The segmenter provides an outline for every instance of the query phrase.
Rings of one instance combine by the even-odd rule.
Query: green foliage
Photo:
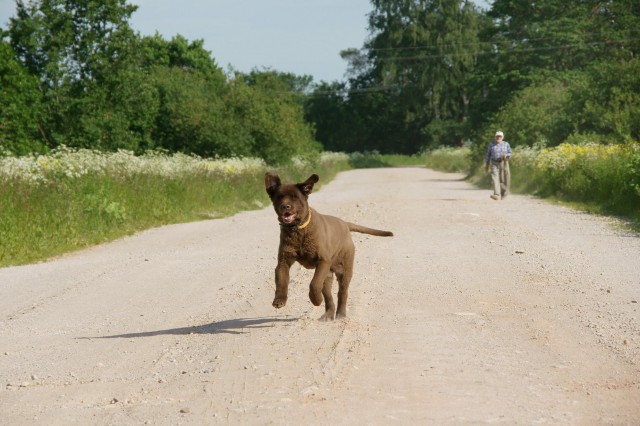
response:
[[[362,153],[358,152],[351,153],[349,156],[349,164],[354,168],[369,168],[388,167],[392,165],[384,159],[384,158],[378,151],[373,151],[371,152],[366,152]]]
[[[597,143],[621,143],[640,139],[640,84],[636,76],[640,74],[640,61],[636,58],[629,61],[617,63],[597,63],[582,71],[563,74],[562,79],[549,79],[544,83],[528,86],[512,96],[508,102],[485,124],[483,134],[489,134],[499,128],[505,131],[506,137],[513,146],[525,145],[530,146],[556,146],[565,141],[572,144],[576,143],[571,136],[575,131],[579,135],[591,134],[591,141],[597,139]],[[592,135],[603,135],[598,138]]]
[[[278,91],[277,89],[282,82],[276,74],[267,73],[258,79],[249,79],[248,83],[242,79],[243,75],[237,75],[230,85],[230,90],[227,100],[229,106],[250,136],[251,152],[255,155],[274,165],[285,162],[298,155],[308,155],[312,153],[319,153],[321,147],[314,141],[311,126],[304,122],[304,115],[302,106],[298,103],[290,91]]]
[[[557,196],[564,200],[581,202],[596,206],[601,211],[607,212],[620,213],[638,218],[640,214],[640,194],[637,189],[634,182],[637,171],[637,158],[640,146],[633,143],[622,145],[601,145],[590,143],[586,143],[582,145],[572,145],[565,143],[552,150],[543,150],[536,159],[536,166],[544,171],[544,179],[541,184],[540,193],[544,195]]]
[[[44,144],[53,148],[62,143],[74,146],[89,146],[104,149],[114,149],[121,148],[136,149],[141,140],[149,143],[149,121],[144,112],[146,106],[153,102],[143,76],[134,72],[135,36],[128,24],[128,20],[137,7],[127,5],[125,0],[108,0],[101,2],[89,2],[77,0],[50,0],[28,3],[17,1],[17,18],[12,18],[10,26],[11,43],[18,59],[32,75],[39,80],[45,107],[39,115],[40,129]]]
[[[624,215],[636,220],[640,220],[640,144],[634,143],[605,145],[593,141],[601,142],[599,136],[574,134],[569,139],[580,144],[564,143],[556,147],[546,148],[519,146],[515,148],[510,162],[512,189],[513,193],[525,193],[574,203],[583,208],[599,213]],[[434,151],[427,154],[428,166],[435,161],[431,156],[438,157],[438,164],[454,164],[460,154],[455,150]],[[477,163],[471,163],[472,181],[477,184],[489,188],[489,177]],[[443,166],[438,170],[446,170]]]
[[[424,162],[425,166],[431,169],[447,172],[454,172],[465,173],[470,170],[471,160],[471,150],[467,147],[460,148],[444,147],[440,147],[436,149],[428,151],[424,156]]]
[[[594,132],[608,136],[608,143],[621,143],[634,140],[640,140],[640,78],[640,58],[636,57],[628,61],[614,62],[601,62],[595,63],[586,70],[581,84],[571,87],[572,112],[576,123],[577,130],[581,132]]]
[[[43,108],[37,78],[31,75],[27,71],[15,58],[11,46],[0,37],[0,147],[17,155],[22,155],[32,151],[44,151],[44,147],[39,136],[39,119]]]
[[[382,153],[416,154],[426,147],[444,144],[459,144],[463,138],[463,122],[467,113],[468,97],[467,84],[475,62],[478,49],[477,32],[479,13],[471,3],[462,1],[432,2],[410,0],[402,1],[377,0],[372,2],[373,10],[369,16],[370,37],[362,50],[349,49],[340,53],[349,63],[349,84],[321,84],[307,103],[306,116],[316,127],[316,136],[326,148],[348,151],[378,151]]]
[[[180,154],[169,156],[162,153],[149,153],[139,157],[127,152],[104,154],[95,151],[62,149],[45,156],[0,159],[0,266],[23,264],[111,240],[144,229],[165,224],[228,216],[240,211],[266,207],[269,200],[264,190],[264,174],[268,169],[264,162],[250,159],[236,160],[208,160]],[[298,160],[278,169],[279,173],[288,180],[302,181],[312,173],[319,173],[323,182],[329,182],[337,172],[348,168],[346,155],[322,155],[312,162]]]
[[[424,166],[424,156],[419,154],[413,155],[389,154],[382,154],[381,156],[382,162],[386,165],[383,167],[401,167]]]
[[[89,1],[83,0],[17,0],[16,14],[0,41],[0,146],[16,153],[46,152],[62,145],[112,151],[124,149],[139,153],[156,148],[210,157],[257,156],[273,164],[285,163],[298,156],[316,157],[321,145],[333,151],[414,154],[441,146],[456,146],[473,139],[472,162],[479,162],[495,129],[503,129],[512,146],[557,146],[574,134],[606,135],[602,141],[620,143],[640,139],[640,32],[640,3],[632,0],[617,0],[612,2],[496,0],[485,13],[467,1],[374,0],[369,18],[369,36],[362,49],[346,49],[340,53],[348,63],[348,81],[312,85],[311,77],[265,70],[227,76],[204,47],[204,40],[189,41],[179,34],[167,41],[158,34],[141,38],[128,24],[137,7],[124,0]]]
[[[495,0],[487,14],[491,21],[484,21],[480,37],[484,46],[472,79],[473,92],[471,96],[469,130],[474,140],[483,137],[489,124],[493,129],[495,123],[507,128],[494,116],[527,88],[532,92],[539,90],[546,91],[554,81],[563,81],[567,98],[562,108],[556,111],[566,123],[565,131],[546,137],[546,143],[557,146],[571,131],[595,131],[590,120],[598,115],[585,116],[590,105],[600,105],[602,109],[610,109],[612,105],[593,93],[602,90],[602,94],[610,92],[624,81],[633,79],[634,74],[622,70],[636,60],[640,46],[637,29],[640,24],[640,5],[632,0],[620,0],[596,4],[577,0],[534,2],[523,0]],[[591,77],[592,68],[607,67],[609,73],[601,79]],[[618,104],[632,105],[636,101],[630,98],[621,99]],[[526,104],[519,103],[511,108],[526,108]],[[518,130],[509,127],[509,135]],[[550,98],[552,104],[559,99]]]
[[[422,129],[421,133],[426,136],[426,142],[423,147],[428,149],[437,146],[457,146],[462,145],[465,133],[463,125],[460,121],[454,120],[434,120]]]
[[[233,117],[225,101],[227,88],[216,81],[207,79],[203,74],[175,67],[159,67],[153,67],[152,80],[159,94],[159,106],[153,138],[157,146],[173,152],[193,153],[207,157],[251,156],[250,136]]]
[[[640,149],[635,149],[637,150],[631,152],[628,164],[628,180],[626,183],[631,190],[634,191],[637,196],[640,197]]]
[[[58,141],[62,141],[68,146],[92,148],[108,151],[124,149],[140,152],[154,147],[155,143],[152,138],[159,101],[159,97],[148,76],[129,68],[117,70],[101,84],[92,86],[88,96],[77,97],[68,101],[65,120],[67,124],[64,129],[57,129],[54,135]]]
[[[569,95],[567,85],[561,81],[551,80],[545,83],[537,86],[526,87],[512,97],[510,101],[501,107],[490,123],[485,128],[485,134],[490,135],[499,129],[505,132],[505,139],[509,141],[512,147],[523,145],[530,146],[554,146],[565,140],[572,130],[566,107]]]
[[[398,112],[390,118],[404,122],[404,126],[393,138],[406,140],[411,145],[402,151],[417,152],[427,146],[457,143],[462,139],[457,130],[466,113],[466,105],[468,101],[468,89],[466,85],[476,60],[478,28],[478,12],[470,2],[456,1],[439,2],[374,0],[369,20],[371,38],[368,47],[373,65],[371,74],[376,85],[383,85],[392,88],[395,96],[387,101],[387,107]]]
[[[344,96],[346,92],[346,84],[335,82],[331,84],[324,82],[315,88],[313,95],[308,98],[304,105],[305,119],[313,124],[315,129],[315,137],[322,145],[325,150],[334,151],[353,151],[352,147],[348,146],[345,142],[349,139],[350,131],[355,125],[349,115],[348,108],[348,104]]]
[[[168,42],[158,35],[140,38],[129,26],[129,19],[137,7],[120,0],[89,2],[82,0],[38,0],[31,2],[17,1],[17,16],[10,21],[11,45],[2,40],[0,74],[3,84],[0,88],[0,125],[3,130],[1,144],[7,149],[19,153],[42,152],[62,145],[111,151],[123,149],[139,153],[158,148],[210,157],[259,156],[274,164],[288,161],[295,155],[317,155],[320,146],[313,140],[312,127],[303,120],[303,95],[311,83],[311,77],[256,71],[229,81],[200,40],[190,42],[178,34]]]

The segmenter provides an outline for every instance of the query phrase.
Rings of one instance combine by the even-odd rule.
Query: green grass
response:
[[[512,193],[533,195],[587,212],[618,217],[625,221],[630,228],[640,231],[640,145],[631,143],[626,145],[605,146],[601,145],[575,145],[563,144],[557,147],[540,150],[524,147],[515,149],[510,165]],[[463,153],[452,150],[441,150],[430,158],[428,153],[427,166],[437,164],[436,170],[455,171],[462,166],[460,159]],[[490,175],[484,171],[483,164],[469,164],[467,180],[480,187],[491,188]]]
[[[417,156],[413,156],[389,154],[381,154],[376,151],[370,152],[349,154],[349,164],[351,168],[368,168],[391,167],[422,166],[424,165],[424,157],[419,155]]]
[[[187,167],[183,172],[178,169],[166,175],[160,175],[153,170],[129,173],[108,173],[88,172],[75,177],[57,171],[38,182],[18,176],[6,177],[0,186],[0,267],[38,262],[62,254],[116,239],[146,229],[163,225],[230,216],[241,211],[264,208],[270,203],[264,189],[264,173],[272,168],[265,165],[259,168],[251,167],[239,172],[212,173],[202,168]],[[349,169],[347,156],[339,155],[328,161],[297,162],[276,170],[285,182],[301,182],[313,173],[321,175],[321,185],[330,182],[338,172]]]
[[[202,176],[166,179],[143,175],[122,180],[112,177],[86,176],[78,179],[59,181],[37,186],[16,182],[0,190],[0,240],[0,266],[17,265],[36,261],[70,251],[112,240],[147,228],[171,223],[192,221],[208,217],[222,217],[238,211],[263,206],[265,201],[256,191],[250,191],[248,185],[257,185],[263,177],[247,176],[226,180],[213,179]]]
[[[465,173],[470,170],[471,160],[471,150],[468,148],[460,148],[442,147],[426,153],[423,158],[423,162],[428,168],[439,171]]]
[[[391,167],[398,167],[421,166],[425,166],[425,157],[422,155],[415,155],[409,156],[405,155],[401,155],[383,154],[382,157],[383,161]]]
[[[89,152],[64,152],[36,158],[0,159],[0,267],[38,262],[62,254],[116,239],[146,229],[163,225],[229,216],[241,211],[264,208],[270,204],[264,188],[264,173],[272,168],[258,161],[247,159],[215,161],[177,155],[155,154],[141,158],[123,152],[112,155]],[[640,156],[636,148],[621,151],[614,157],[597,158],[589,149],[581,148],[586,154],[572,167],[565,165],[549,171],[539,165],[539,152],[532,150],[515,150],[511,167],[513,192],[536,195],[594,213],[624,216],[635,229],[640,229]],[[292,161],[289,165],[275,168],[284,182],[302,182],[313,173],[320,175],[318,189],[332,180],[337,173],[354,168],[424,166],[440,171],[469,173],[469,181],[481,187],[489,188],[490,181],[481,164],[472,166],[468,149],[442,148],[419,156],[383,155],[377,153],[353,154],[325,153],[319,158]],[[551,158],[573,158],[574,152],[566,148],[544,153]]]

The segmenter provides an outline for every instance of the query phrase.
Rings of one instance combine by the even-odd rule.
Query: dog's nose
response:
[[[281,209],[287,211],[285,210],[289,210],[291,209],[291,205],[289,204],[284,203],[282,204],[281,205]]]

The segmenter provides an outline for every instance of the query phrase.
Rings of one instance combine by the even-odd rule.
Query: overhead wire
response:
[[[478,56],[493,55],[498,56],[517,53],[529,53],[539,51],[544,51],[574,49],[585,49],[592,47],[640,41],[640,38],[627,38],[625,39],[596,41],[584,43],[565,44],[552,46],[544,46],[524,48],[521,46],[511,46],[506,49],[502,49],[491,51],[482,51],[470,53],[448,52],[444,52],[433,54],[414,56],[406,56],[376,57],[376,61],[383,62],[390,61],[403,62],[401,61],[420,60],[439,59],[473,55]],[[348,88],[337,91],[325,90],[327,91],[316,90],[304,96],[340,96],[339,93],[346,95],[385,92],[396,90],[400,87],[396,85],[386,85],[384,86],[374,86],[360,89]],[[437,45],[424,45],[422,46],[388,48],[366,49],[373,51],[399,51],[413,49],[430,49],[438,47]],[[450,44],[448,46],[470,46],[475,45],[494,46],[496,43],[486,42]],[[556,39],[547,36],[547,38],[529,39],[527,41],[537,42],[543,40]]]
[[[490,46],[497,43],[494,41],[472,41],[474,42],[454,43],[425,44],[414,46],[384,47],[377,48],[371,47],[366,48],[367,51],[383,51],[390,50],[395,51],[410,50],[429,49],[440,48],[449,46],[456,47]],[[549,36],[547,37],[521,37],[519,40],[515,38],[506,38],[502,41],[517,41],[531,43],[538,43],[550,40],[556,40],[560,37],[554,36]],[[495,35],[504,36],[508,36],[511,34],[518,34],[512,31],[502,32]],[[632,31],[630,33],[635,37],[629,40],[638,40],[635,36],[636,34],[640,35],[640,32],[636,31]],[[625,39],[619,40],[597,40],[594,42],[619,41],[625,41]],[[566,34],[569,36],[573,34]]]
[[[640,41],[640,38],[633,38],[635,39],[612,40],[593,42],[568,44],[552,46],[545,46],[524,48],[519,46],[513,46],[503,50],[485,51],[481,51],[469,53],[455,53],[447,52],[428,55],[412,56],[378,57],[377,60],[382,61],[397,61],[423,59],[432,59],[448,57],[464,56],[472,54],[481,56],[486,55],[502,55],[516,53],[527,53],[539,51],[562,50],[573,48],[585,49],[591,47],[602,45],[609,45],[629,42]]]

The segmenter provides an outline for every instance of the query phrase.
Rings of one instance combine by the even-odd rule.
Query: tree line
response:
[[[431,147],[460,145],[466,141],[489,142],[497,129],[503,130],[512,145],[554,146],[566,141],[588,140],[597,143],[621,143],[640,138],[640,2],[629,0],[549,0],[532,2],[528,0],[494,0],[488,10],[481,10],[468,0],[372,0],[373,11],[369,14],[369,37],[362,48],[344,50],[341,55],[349,62],[350,76],[347,83],[338,82],[322,84],[319,90],[333,95],[313,97],[309,106],[319,139],[327,149],[370,150],[411,154]],[[476,143],[474,150],[486,149],[486,143]]]
[[[17,0],[16,13],[5,29],[0,28],[0,148],[17,155],[47,151],[61,145],[109,151],[123,149],[140,152],[155,148],[210,157],[253,156],[275,165],[298,155],[312,155],[322,150],[413,154],[442,145],[455,146],[469,140],[483,142],[499,127],[513,145],[552,146],[566,141],[587,139],[600,143],[620,143],[640,138],[640,3],[635,0],[494,0],[486,11],[465,0],[371,0],[368,37],[361,48],[348,48],[340,53],[349,66],[344,81],[314,83],[311,77],[269,70],[224,73],[201,40],[190,41],[179,35],[165,41],[160,35],[140,36],[128,23],[136,8],[125,0]]]
[[[123,0],[42,0],[27,2],[18,0],[16,4],[16,16],[11,19],[0,43],[0,146],[17,155],[50,150],[61,145],[109,151],[124,149],[136,152],[156,149],[195,154],[207,157],[259,157],[272,164],[287,158],[319,151],[320,145],[314,138],[312,126],[304,119],[303,106],[292,88],[305,82],[308,78],[269,71],[227,76],[204,47],[202,40],[190,41],[179,35],[167,41],[158,35],[143,37],[133,31],[128,21],[137,8]]]

